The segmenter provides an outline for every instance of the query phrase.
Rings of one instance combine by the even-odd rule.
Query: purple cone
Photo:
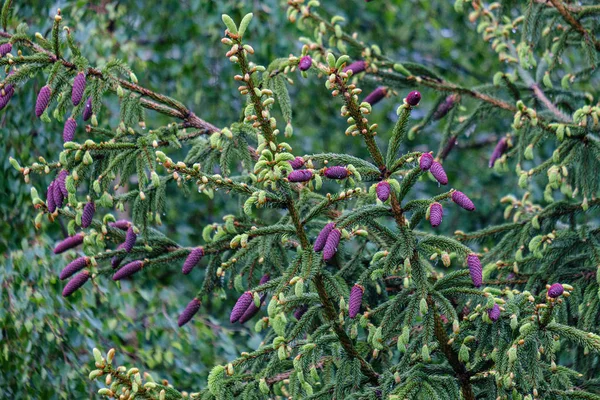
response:
[[[564,287],[559,283],[554,283],[548,290],[548,296],[551,298],[556,298],[563,294],[564,290]]]
[[[180,327],[188,323],[199,310],[201,306],[201,301],[197,298],[195,298],[191,301],[190,301],[178,318],[178,326]]]
[[[66,186],[66,179],[68,175],[68,171],[62,169],[55,180],[55,182],[61,192],[65,198],[68,196],[68,192]]]
[[[62,241],[58,243],[54,249],[54,254],[58,254],[62,253],[79,245],[83,243],[84,237],[84,233],[79,233],[75,235],[68,237]]]
[[[387,89],[384,87],[379,87],[365,97],[364,102],[366,102],[370,104],[370,105],[374,105],[380,101],[385,97],[387,93]]]
[[[112,278],[115,281],[117,281],[128,277],[140,271],[144,265],[141,260],[137,260],[129,263],[124,266],[115,273]]]
[[[506,151],[508,144],[507,145],[507,140],[504,136],[503,138],[499,140],[490,158],[489,165],[491,169],[494,165],[495,161],[501,157],[504,153]]]
[[[345,167],[341,166],[332,166],[334,167],[329,167],[325,169],[324,174],[327,178],[334,179],[343,179],[347,178],[349,174],[349,170]]]
[[[111,227],[116,228],[122,230],[128,230],[131,225],[131,222],[127,220],[122,219],[114,222],[110,222],[109,225]]]
[[[77,124],[74,118],[70,117],[66,121],[64,125],[63,134],[63,139],[64,143],[73,141],[74,139]]]
[[[50,101],[51,95],[51,91],[50,87],[46,84],[40,91],[37,98],[35,108],[35,113],[37,117],[41,116],[48,106]]]
[[[445,171],[440,163],[436,161],[433,161],[431,166],[429,170],[433,176],[440,184],[445,185],[448,183],[448,179]]]
[[[355,318],[359,311],[362,303],[362,299],[364,291],[364,287],[360,285],[356,284],[352,287],[349,298],[349,318]]]
[[[259,285],[262,285],[266,283],[270,280],[270,275],[268,274],[264,274],[261,278],[259,282]]]
[[[433,114],[433,120],[438,120],[444,117],[456,104],[458,97],[459,96],[455,94],[451,94],[446,97],[444,101],[440,104]]]
[[[419,159],[419,166],[422,171],[425,171],[430,169],[434,160],[433,156],[429,153],[423,153]]]
[[[71,279],[64,288],[62,294],[63,297],[68,297],[84,285],[88,281],[90,277],[90,273],[87,271],[83,271]]]
[[[134,231],[133,226],[129,226],[129,228],[127,229],[125,241],[123,244],[123,248],[125,249],[127,253],[131,252],[135,244],[137,239],[137,235]]]
[[[406,98],[407,103],[411,106],[417,106],[419,103],[421,99],[421,95],[420,92],[416,91],[413,91],[409,93]]]
[[[54,187],[55,183],[53,180],[48,187],[47,189],[46,196],[46,205],[50,213],[54,213],[57,207],[56,206],[54,199]]]
[[[480,287],[483,281],[482,272],[482,268],[480,260],[476,254],[472,253],[467,256],[467,265],[468,265],[472,282],[475,287]]]
[[[301,58],[298,65],[299,65],[299,69],[302,71],[307,71],[312,65],[312,58],[308,55],[306,55]]]
[[[5,43],[1,45],[0,46],[0,57],[3,57],[10,52],[11,52],[12,48],[12,44],[10,43]]]
[[[454,191],[451,196],[452,197],[452,201],[458,205],[462,208],[469,211],[474,211],[475,207],[472,201],[463,193],[459,191]]]
[[[13,85],[8,85],[3,88],[5,94],[0,96],[0,110],[4,109],[14,94],[14,89]]]
[[[432,227],[436,227],[440,225],[442,221],[443,213],[443,208],[441,204],[437,202],[435,202],[430,205],[429,212],[429,220]]]
[[[59,184],[55,181],[54,180],[53,189],[53,193],[54,201],[56,208],[60,208],[63,206],[64,196]]]
[[[377,184],[376,188],[376,192],[377,198],[383,202],[387,201],[388,197],[389,199],[391,189],[390,184],[386,181],[382,181]]]
[[[88,97],[85,107],[83,111],[83,120],[86,121],[90,119],[93,113],[92,98],[90,97]]]
[[[337,251],[341,236],[341,231],[338,229],[333,229],[328,236],[328,237],[323,250],[323,260],[328,261],[333,258]]]
[[[495,322],[499,319],[501,311],[499,306],[497,305],[499,304],[494,304],[493,308],[487,310],[488,316],[489,317],[491,321]]]
[[[119,268],[120,264],[125,257],[125,255],[116,255],[111,258],[111,265],[113,269]],[[120,250],[124,248],[124,244],[120,244],[117,248],[117,250]]]
[[[331,223],[326,224],[324,228],[321,230],[314,243],[314,247],[313,248],[315,252],[320,252],[324,247],[328,237],[330,233],[334,228],[335,227],[335,223],[331,222]]]
[[[352,71],[353,74],[356,74],[362,72],[366,70],[366,62],[361,60],[360,61],[356,61],[347,66],[343,69],[343,73],[344,72]]]
[[[295,309],[295,310],[293,314],[296,319],[299,320],[301,319],[303,315],[307,312],[308,308],[308,306],[306,305],[302,305]]]
[[[94,215],[96,210],[95,204],[93,201],[89,201],[91,202],[86,203],[83,210],[81,221],[81,225],[84,229],[85,228],[89,227],[93,220]]]
[[[298,156],[291,160],[290,159],[289,163],[295,171],[296,170],[301,168],[304,166],[305,162],[303,158],[299,156]]]
[[[289,174],[287,178],[289,182],[306,182],[310,180],[313,176],[313,175],[312,171],[308,170],[294,170]]]
[[[192,250],[189,254],[184,263],[182,269],[182,273],[185,275],[189,274],[192,270],[198,263],[204,255],[204,251],[202,247],[197,247]]]
[[[230,323],[234,323],[239,320],[247,309],[253,302],[253,296],[251,292],[247,291],[240,296],[233,308],[230,315]]]
[[[77,272],[78,272],[89,264],[89,257],[79,257],[70,263],[60,272],[59,277],[62,280],[66,279],[70,277]]]
[[[86,77],[84,73],[80,71],[75,78],[73,83],[72,94],[72,103],[75,107],[81,102],[86,86]]]

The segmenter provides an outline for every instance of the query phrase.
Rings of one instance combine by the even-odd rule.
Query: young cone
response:
[[[204,251],[202,247],[197,247],[190,252],[183,265],[182,269],[182,273],[185,275],[189,274],[192,270],[199,262],[204,255]]]
[[[324,228],[321,230],[314,243],[314,247],[313,248],[315,252],[320,252],[324,247],[328,237],[330,233],[334,228],[335,227],[335,223],[331,222],[331,223],[326,224]]]
[[[382,181],[377,184],[376,189],[376,193],[377,197],[380,201],[385,202],[389,198],[391,189],[390,184],[386,181]]]
[[[111,258],[111,265],[113,269],[115,269],[119,267],[122,261],[125,257],[125,255],[116,255]],[[122,242],[117,248],[117,250],[120,250],[124,248],[124,244]]]
[[[56,208],[60,208],[63,206],[64,198],[65,197],[59,185],[55,180],[53,183],[53,187],[52,194],[54,198],[54,201]]]
[[[360,60],[352,63],[344,68],[343,71],[344,72],[352,71],[353,74],[356,74],[365,71],[367,65],[365,61]]]
[[[12,44],[10,43],[5,43],[1,45],[0,46],[0,57],[4,57],[7,54],[12,51]]]
[[[35,113],[38,118],[41,116],[48,106],[50,101],[51,95],[51,91],[50,87],[46,85],[40,91],[37,98],[35,108]]]
[[[292,160],[288,161],[289,163],[292,167],[295,170],[299,169],[303,167],[305,163],[304,159],[301,157],[297,156]]]
[[[440,184],[445,185],[448,183],[448,179],[445,171],[440,163],[436,161],[433,161],[431,166],[429,170],[433,176]]]
[[[298,307],[297,307],[294,312],[293,314],[296,319],[299,320],[301,319],[304,314],[308,311],[308,306],[306,305],[302,305]]]
[[[444,117],[456,104],[459,97],[457,94],[451,94],[446,97],[444,101],[440,104],[433,114],[432,119],[434,120],[438,120]]]
[[[110,222],[109,225],[111,227],[116,228],[122,230],[128,230],[131,225],[131,222],[127,220],[121,219],[123,220],[118,220],[114,222]]]
[[[233,323],[237,322],[247,309],[253,301],[253,296],[251,292],[247,291],[240,296],[233,308],[230,315],[230,322]]]
[[[429,220],[432,227],[436,227],[440,225],[442,221],[443,215],[443,208],[441,204],[437,202],[435,202],[430,205],[429,212]]]
[[[349,318],[355,318],[359,311],[362,303],[362,299],[364,291],[364,287],[360,285],[356,284],[352,287],[349,298]]]
[[[548,290],[548,296],[551,298],[556,298],[560,296],[564,293],[564,287],[559,283],[554,283]]]
[[[462,208],[469,211],[474,211],[475,207],[472,201],[463,193],[459,191],[454,191],[451,196],[453,202],[458,205]]]
[[[78,272],[89,264],[89,257],[79,257],[67,265],[60,273],[59,278],[62,280],[66,279],[70,277],[77,272]]]
[[[73,106],[77,106],[81,101],[85,90],[86,84],[86,78],[85,73],[81,72],[77,74],[74,80],[72,91],[72,102]]]
[[[90,277],[90,273],[87,271],[83,271],[71,279],[64,288],[62,294],[63,297],[68,297],[84,285],[88,281]]]
[[[138,272],[142,269],[143,265],[143,261],[137,260],[129,263],[124,266],[115,273],[112,278],[115,281],[117,281],[128,277]]]
[[[310,180],[313,176],[313,175],[312,171],[308,170],[294,170],[289,174],[287,178],[289,182],[306,182]]]
[[[417,106],[419,103],[421,99],[421,95],[420,92],[416,91],[413,91],[409,93],[406,98],[406,102],[411,106]]]
[[[74,140],[75,133],[77,125],[76,120],[71,117],[66,120],[66,121],[64,125],[63,132],[63,140],[66,144],[66,142],[70,142]]]
[[[329,261],[333,258],[337,251],[341,236],[341,231],[338,229],[333,229],[329,234],[326,241],[323,251],[323,258],[325,261]]]
[[[470,275],[472,282],[475,287],[480,287],[483,281],[482,272],[482,268],[480,260],[476,254],[472,253],[467,256],[467,264],[469,268]]]
[[[499,304],[494,304],[493,308],[487,310],[488,316],[492,322],[496,322],[499,319],[501,311],[499,306],[497,305]]]
[[[50,213],[54,213],[57,207],[56,206],[54,199],[54,187],[55,183],[53,180],[48,187],[47,189],[46,196],[46,206],[48,210]]]
[[[419,159],[419,166],[422,171],[425,171],[430,169],[434,160],[433,156],[429,153],[423,153]]]
[[[312,65],[312,58],[308,55],[304,56],[300,59],[298,66],[301,71],[307,71]]]
[[[68,192],[66,186],[66,179],[68,175],[68,171],[62,169],[55,180],[56,185],[57,184],[59,189],[63,195],[63,197],[67,197],[68,196]]]
[[[58,243],[54,249],[54,254],[58,254],[62,253],[79,245],[83,243],[84,237],[84,233],[79,233],[69,237]]]
[[[85,107],[83,111],[83,115],[82,116],[84,121],[88,121],[91,117],[93,113],[92,98],[90,97],[88,97]]]
[[[81,220],[81,224],[82,228],[86,228],[89,227],[93,220],[94,215],[96,210],[95,203],[91,201],[87,203],[84,207]]]
[[[133,248],[135,244],[137,239],[137,235],[134,230],[133,226],[129,226],[129,228],[127,229],[125,241],[123,244],[123,248],[129,253]]]
[[[387,93],[387,89],[384,87],[379,87],[376,89],[368,95],[367,95],[363,101],[368,103],[372,105],[374,105],[380,101],[385,97]]]
[[[340,166],[332,166],[334,167],[329,167],[325,169],[324,174],[327,178],[341,180],[339,179],[344,179],[349,176],[349,171],[346,167]]]
[[[3,95],[0,91],[0,110],[4,109],[14,94],[14,89],[13,85],[8,85],[3,88]]]
[[[489,168],[490,168],[494,167],[495,161],[501,157],[507,149],[508,145],[507,139],[504,137],[499,140],[499,141],[495,147],[493,152],[490,158],[489,164]]]
[[[181,327],[189,322],[193,317],[199,310],[201,306],[201,301],[197,298],[195,298],[191,301],[190,301],[178,318],[178,326]]]

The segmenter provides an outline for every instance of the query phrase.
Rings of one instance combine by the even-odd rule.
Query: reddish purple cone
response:
[[[70,277],[77,272],[78,272],[89,264],[89,257],[79,257],[71,262],[66,266],[65,266],[58,276],[62,280],[66,279]]]
[[[143,261],[137,260],[129,263],[124,266],[115,273],[112,278],[115,281],[117,281],[128,277],[138,272],[142,269],[143,265]]]
[[[559,283],[554,283],[548,290],[548,296],[551,298],[556,298],[563,294],[564,290],[564,287]]]
[[[123,244],[123,248],[125,249],[127,253],[131,252],[135,244],[137,239],[137,235],[134,231],[133,226],[129,226],[129,228],[127,229],[125,241]]]
[[[46,84],[40,91],[37,98],[35,108],[35,113],[37,117],[41,116],[48,106],[50,101],[51,95],[51,91],[50,87]]]
[[[349,298],[349,318],[355,318],[359,311],[362,303],[362,299],[364,291],[364,287],[360,285],[356,284],[352,287]]]
[[[10,52],[11,52],[12,48],[12,44],[10,43],[5,43],[1,45],[0,46],[0,57],[3,57]]]
[[[407,103],[411,106],[417,106],[419,103],[421,99],[421,95],[420,92],[416,91],[413,91],[409,93],[406,98]]]
[[[92,98],[90,97],[88,97],[85,107],[83,111],[83,115],[82,116],[84,121],[86,121],[90,119],[93,113]]]
[[[434,160],[433,156],[429,153],[423,153],[419,159],[419,166],[422,171],[425,171],[430,169]]]
[[[328,261],[333,258],[337,251],[341,236],[341,231],[338,229],[333,229],[328,236],[328,237],[323,250],[323,260]]]
[[[86,86],[86,78],[85,73],[81,72],[77,74],[74,80],[72,91],[72,103],[75,107],[81,102]]]
[[[430,205],[429,214],[429,220],[432,227],[436,227],[440,225],[442,221],[443,213],[443,208],[441,204],[437,202],[435,202]]]
[[[472,253],[467,256],[467,265],[468,265],[472,282],[475,287],[480,287],[483,281],[482,272],[482,268],[480,260],[476,254]]]
[[[184,263],[182,269],[182,273],[185,275],[189,274],[192,270],[198,263],[204,255],[204,251],[202,247],[197,247],[192,250],[189,254]]]
[[[332,166],[334,167],[329,167],[325,169],[324,174],[327,178],[334,179],[343,179],[347,178],[349,174],[349,170],[345,167],[341,166]]]
[[[440,184],[445,185],[448,183],[448,179],[445,171],[440,163],[436,161],[433,161],[431,166],[429,170],[433,176]]]
[[[3,88],[4,94],[0,93],[0,110],[4,109],[14,94],[14,89],[13,85],[8,85]]]
[[[64,288],[62,294],[63,297],[68,297],[84,285],[88,281],[90,277],[90,273],[87,271],[83,271],[71,279]]]
[[[230,315],[230,323],[234,323],[239,320],[244,313],[253,301],[253,296],[251,292],[247,291],[240,296],[233,308]]]
[[[315,252],[320,252],[324,247],[328,237],[330,233],[334,228],[335,227],[335,223],[331,222],[331,223],[326,224],[324,228],[321,230],[314,243],[314,247],[313,248]]]
[[[195,298],[191,301],[190,301],[178,318],[178,326],[181,327],[189,322],[193,317],[199,310],[201,306],[201,301],[197,298]]]
[[[113,269],[119,268],[120,264],[125,257],[125,255],[116,255],[111,258],[111,265]],[[117,247],[117,250],[120,250],[124,248],[124,246],[125,245],[121,244]]]
[[[59,189],[63,195],[63,197],[67,197],[68,196],[68,192],[66,186],[66,179],[68,175],[68,171],[62,169],[55,180],[55,182]]]
[[[53,180],[48,187],[47,189],[46,196],[46,205],[50,213],[54,213],[56,209],[56,205],[54,199],[54,187],[55,183]]]
[[[301,319],[308,309],[308,306],[306,305],[302,305],[295,309],[295,310],[293,314],[296,319],[299,320]]]
[[[379,87],[376,89],[368,95],[367,96],[363,101],[369,103],[370,105],[374,105],[380,101],[385,97],[387,93],[387,89],[384,87]]]
[[[63,206],[64,198],[62,191],[59,184],[55,181],[54,180],[53,189],[53,193],[54,201],[56,208],[60,208]]]
[[[259,282],[259,285],[262,285],[266,283],[270,280],[270,275],[268,274],[264,274],[261,278]]]
[[[499,319],[501,311],[499,306],[497,305],[499,304],[494,304],[493,308],[487,310],[488,316],[492,322],[496,322]]]
[[[75,235],[68,237],[62,241],[58,243],[54,249],[54,254],[58,254],[62,253],[79,245],[83,243],[84,237],[84,233],[79,233]]]
[[[260,306],[258,307],[257,308],[253,301],[248,307],[242,316],[240,318],[238,322],[242,324],[249,320],[257,314],[260,310]],[[260,282],[261,285],[265,283],[269,280],[269,275],[264,275]],[[262,305],[266,297],[266,293],[263,293],[260,297],[260,304]],[[265,278],[266,276],[266,280],[264,280]]]
[[[298,156],[291,160],[290,159],[289,163],[295,171],[296,170],[301,168],[304,166],[305,162],[303,158],[299,156]]]
[[[289,174],[287,178],[289,182],[306,182],[310,180],[313,176],[313,175],[312,171],[308,170],[294,170]]]
[[[390,184],[386,181],[382,181],[377,184],[376,188],[376,192],[377,198],[383,202],[387,201],[388,197],[389,199],[391,189]]]
[[[114,222],[110,222],[109,225],[111,227],[116,228],[122,230],[128,230],[131,225],[131,222],[127,220],[122,219]]]
[[[89,201],[91,202],[86,203],[84,207],[81,220],[81,224],[82,228],[86,228],[89,227],[93,220],[94,215],[96,210],[95,204],[93,201]]]
[[[507,148],[507,140],[504,136],[503,138],[499,140],[490,158],[489,164],[489,168],[493,167],[496,160],[498,159],[503,155]]]
[[[366,62],[361,60],[352,63],[344,68],[343,71],[344,72],[352,71],[353,74],[356,74],[362,72],[366,70]]]
[[[301,58],[298,65],[299,65],[299,69],[302,71],[307,71],[312,65],[312,58],[308,55],[306,55]]]
[[[71,117],[66,120],[66,121],[64,125],[63,132],[63,140],[66,144],[66,142],[70,142],[74,140],[75,133],[77,125],[76,120]]]
[[[475,207],[472,201],[463,193],[459,191],[454,191],[451,196],[453,202],[460,206],[462,208],[469,211],[474,211]]]
[[[445,98],[445,99],[438,107],[435,111],[432,116],[433,120],[438,120],[444,117],[457,103],[458,95],[452,94]]]

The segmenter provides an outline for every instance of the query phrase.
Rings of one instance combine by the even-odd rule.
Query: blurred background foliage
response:
[[[258,345],[260,338],[252,329],[231,326],[225,317],[230,301],[218,296],[202,316],[183,329],[176,329],[176,316],[202,281],[202,276],[185,277],[173,273],[180,267],[139,276],[134,287],[125,282],[121,288],[111,282],[63,300],[57,274],[70,259],[50,255],[53,244],[67,233],[60,220],[35,232],[29,188],[9,164],[9,156],[26,161],[56,158],[62,147],[62,123],[43,124],[32,115],[37,91],[44,81],[41,75],[37,82],[19,88],[10,105],[0,112],[0,203],[1,297],[3,306],[0,310],[0,396],[14,399],[26,393],[37,398],[91,398],[97,388],[84,377],[92,359],[91,348],[118,348],[118,364],[142,367],[182,389],[191,390],[204,386],[210,367]],[[243,105],[236,89],[233,66],[223,55],[221,14],[226,12],[237,20],[251,10],[255,15],[249,39],[255,50],[255,61],[266,65],[275,58],[300,53],[302,33],[285,18],[285,1],[276,0],[226,0],[217,2],[204,0],[126,1],[17,1],[9,26],[13,30],[20,22],[27,22],[30,33],[48,34],[56,10],[61,7],[64,23],[72,28],[92,64],[101,66],[114,57],[129,62],[142,85],[182,101],[199,116],[217,126],[226,126],[240,119]],[[448,79],[469,87],[490,82],[494,71],[501,69],[488,44],[482,41],[464,15],[454,13],[452,2],[424,0],[381,0],[370,2],[322,1],[325,11],[343,16],[349,31],[356,31],[364,42],[377,43],[390,58],[427,64]],[[502,222],[502,210],[498,201],[514,185],[512,173],[501,177],[486,167],[497,138],[509,129],[508,123],[490,117],[462,135],[444,164],[451,181],[460,183],[478,205],[478,212],[466,219],[450,207],[444,223],[449,235],[454,229],[471,230]],[[339,114],[339,102],[332,101],[321,79],[303,80],[298,74],[291,92],[294,114],[294,137],[289,140],[297,155],[328,151],[364,156],[368,155],[359,138],[342,137],[347,124]],[[213,200],[193,191],[187,196],[170,196],[161,229],[183,245],[199,245],[201,228],[228,213],[227,197],[217,195]],[[396,108],[406,93],[400,93],[376,105],[371,121],[378,121],[383,138],[396,120]],[[409,145],[413,150],[437,150],[446,124],[443,119],[419,133]],[[423,101],[412,117],[419,120],[433,107],[439,93],[423,91]],[[164,117],[147,112],[148,129],[171,122]],[[103,112],[117,114],[118,106],[107,100]],[[377,86],[377,82],[362,82],[365,95]],[[37,187],[44,186],[38,176]]]

